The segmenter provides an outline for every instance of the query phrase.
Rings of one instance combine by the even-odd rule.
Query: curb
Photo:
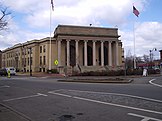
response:
[[[104,79],[97,80],[93,79],[95,80],[85,79],[77,79],[79,80],[73,79],[66,79],[68,80],[64,79],[66,80],[56,80],[59,82],[77,82],[81,83],[79,82],[84,83],[122,83],[122,84],[126,83],[130,83],[134,80],[133,79],[129,79],[129,80],[124,79],[123,81],[114,81],[116,80],[112,81],[114,80]]]

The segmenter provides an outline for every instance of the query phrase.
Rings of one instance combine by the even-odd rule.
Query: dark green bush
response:
[[[53,73],[58,74],[58,73],[57,69],[50,69],[52,70],[47,70],[47,73]]]

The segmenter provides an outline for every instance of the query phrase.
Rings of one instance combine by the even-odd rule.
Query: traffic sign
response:
[[[55,60],[54,63],[56,65],[58,65],[58,60]]]

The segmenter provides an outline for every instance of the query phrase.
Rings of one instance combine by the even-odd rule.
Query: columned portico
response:
[[[118,57],[119,55],[118,50],[119,52],[118,47],[118,41],[114,42],[116,43],[116,66],[120,65],[119,64],[119,58]]]
[[[112,66],[112,41],[110,41],[108,42],[109,46],[109,55],[108,53],[109,57],[108,55],[109,59],[109,66]]]
[[[104,41],[101,41],[101,66],[104,66]]]
[[[93,41],[93,66],[96,66],[96,41]]]
[[[67,44],[67,66],[70,66],[70,40],[66,40]]]
[[[89,41],[85,40],[84,43],[84,66],[87,66],[87,42]]]
[[[76,67],[79,63],[79,45],[78,47],[79,40],[75,40],[76,44],[75,42],[76,50]]]
[[[58,40],[58,66],[61,66],[61,40]]]
[[[106,71],[113,68],[114,70],[118,65],[118,67],[123,65],[122,60],[122,44],[120,40],[118,39],[119,37],[118,33],[116,28],[111,28],[93,27],[77,26],[59,25],[55,31],[54,35],[54,39],[55,37],[57,41],[56,43],[58,47],[56,50],[58,54],[58,62],[59,69],[65,69],[67,65],[68,72],[70,69],[70,71],[87,72],[87,70],[92,71]],[[57,57],[53,57],[55,61]],[[106,68],[103,66],[107,66]]]
[[[97,66],[96,60],[98,59],[96,58],[99,58],[100,64],[98,65],[102,66],[106,65],[105,64],[111,67],[112,66],[114,65],[117,66],[119,65],[119,54],[118,50],[119,52],[118,45],[119,47],[118,41],[114,41],[114,42],[110,40],[110,41],[106,41],[107,42],[108,42],[108,46],[104,45],[105,41],[100,40],[102,41],[97,41],[100,42],[100,51],[99,50],[100,56],[96,57],[97,53],[96,55],[97,48],[95,47],[98,46],[99,48],[99,45],[96,45],[97,40],[90,40],[89,43],[89,45],[92,45],[92,50],[93,52],[91,58],[92,56],[92,64],[93,66]],[[72,65],[70,64],[71,59],[70,59],[71,54],[70,49],[70,44],[71,40],[66,40],[66,65],[68,66]],[[84,48],[84,52],[83,50],[84,54],[83,54],[84,56],[84,66],[89,66],[88,61],[88,40],[84,40],[83,42],[84,42],[83,46]],[[79,54],[80,56],[79,51],[80,53],[79,48],[79,40],[75,39],[77,40],[73,41],[75,46],[75,56],[74,56],[76,60],[74,64],[76,67],[79,63]],[[58,58],[59,66],[61,66],[61,40],[59,40],[58,43]],[[112,43],[115,44],[115,48],[112,48]],[[114,57],[115,61],[114,62],[113,64],[113,57]],[[112,54],[112,52],[115,52],[114,56]],[[108,59],[108,64],[107,61],[104,60],[107,59]],[[107,48],[109,49],[106,49]],[[112,50],[113,49],[115,50]],[[106,52],[107,51],[109,52]]]

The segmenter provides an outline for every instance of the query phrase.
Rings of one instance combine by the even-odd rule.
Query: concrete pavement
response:
[[[9,107],[5,105],[0,103],[0,121],[31,121],[31,119],[30,119],[24,115],[19,113],[19,112],[16,111]]]
[[[76,76],[66,77],[63,75],[59,74],[55,74],[39,73],[33,73],[32,77],[40,77],[55,78],[59,78],[63,79],[60,81],[69,82],[78,82],[99,83],[97,82],[101,81],[101,83],[111,83],[113,82],[114,84],[114,80],[112,79],[116,79],[115,82],[118,83],[122,83],[120,82],[127,83],[131,82],[130,79],[143,77],[141,76],[116,76],[112,77],[106,76]],[[32,121],[31,119],[24,115],[5,105],[0,103],[0,121]],[[29,73],[17,73],[17,76],[30,76]],[[156,76],[160,76],[158,75],[153,75]],[[124,81],[122,80],[119,79],[124,79]],[[79,78],[79,82],[78,80]],[[93,81],[94,80],[96,81]],[[108,81],[105,81],[106,80]]]

